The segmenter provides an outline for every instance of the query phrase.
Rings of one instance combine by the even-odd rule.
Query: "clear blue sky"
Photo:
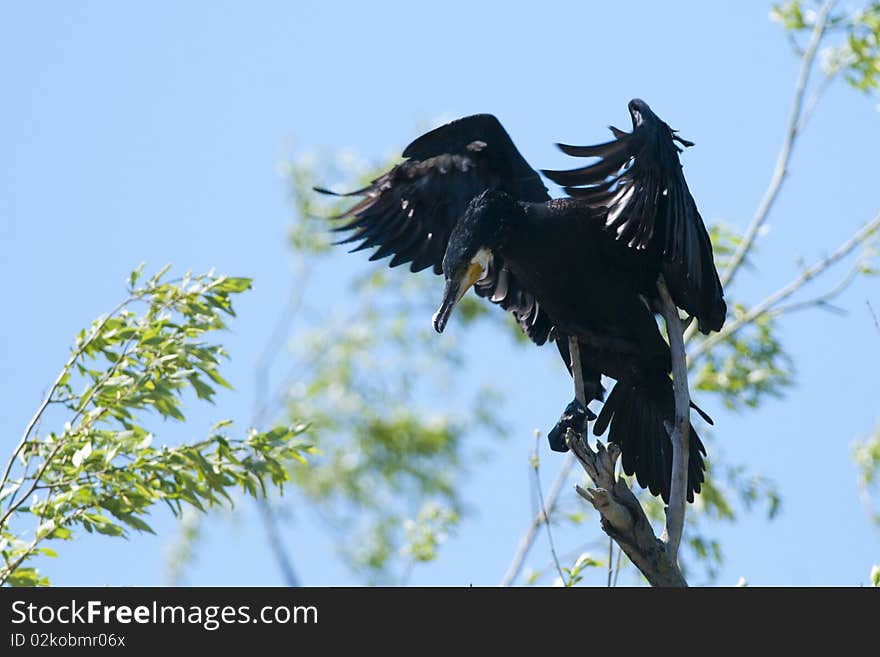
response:
[[[253,276],[256,288],[241,300],[226,343],[233,357],[227,372],[239,391],[223,395],[216,408],[193,409],[190,426],[196,436],[222,416],[246,424],[250,415],[253,365],[287,292],[291,267],[284,235],[291,211],[278,163],[295,149],[347,148],[377,158],[412,138],[419,121],[486,111],[499,116],[528,160],[537,167],[565,166],[554,141],[589,142],[605,138],[608,122],[627,127],[626,101],[638,95],[697,145],[684,156],[686,174],[705,218],[746,225],[765,187],[782,137],[797,64],[779,27],[768,20],[769,4],[758,2],[503,3],[344,3],[318,2],[205,3],[5,3],[0,11],[0,149],[0,273],[4,294],[0,342],[0,452],[8,453],[62,362],[74,333],[121,298],[125,274],[140,262]],[[757,584],[859,584],[880,557],[880,543],[858,500],[850,449],[856,435],[870,430],[879,416],[877,389],[880,343],[864,302],[880,303],[876,279],[855,284],[839,301],[846,317],[810,312],[783,321],[784,342],[797,364],[797,388],[754,413],[732,414],[706,402],[716,421],[718,450],[777,481],[783,497],[783,514],[770,524],[758,512],[718,531],[727,557],[718,583],[745,578]],[[753,271],[741,277],[734,295],[755,301],[796,274],[798,255],[811,262],[839,243],[877,211],[878,118],[873,103],[840,84],[831,89],[797,150],[791,178],[769,222]],[[492,460],[471,472],[464,492],[472,511],[436,563],[413,573],[414,584],[496,584],[531,513],[527,459],[532,442],[527,429],[493,451]],[[61,548],[61,560],[45,564],[55,584],[161,584],[165,540],[175,524],[162,513],[155,519],[160,538],[135,536],[129,541],[90,538]],[[250,507],[245,504],[235,516],[212,520],[189,581],[193,584],[274,584],[280,582]],[[543,376],[522,382],[542,394],[514,393],[509,415],[518,427],[548,426],[571,394],[548,349],[524,354]],[[306,515],[285,529],[298,570],[307,584],[356,583],[332,553],[332,541]],[[512,382],[523,376],[501,347],[474,355]],[[545,484],[552,476],[558,456],[545,454]],[[543,565],[547,547],[541,538],[532,565]]]

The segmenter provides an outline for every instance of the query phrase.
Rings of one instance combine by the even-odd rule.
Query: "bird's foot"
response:
[[[597,416],[588,408],[584,406],[575,398],[568,405],[557,423],[548,435],[548,440],[551,450],[559,452],[564,452],[568,451],[568,447],[566,443],[565,436],[566,430],[570,428],[580,435],[583,435],[586,431],[588,422],[596,419]]]

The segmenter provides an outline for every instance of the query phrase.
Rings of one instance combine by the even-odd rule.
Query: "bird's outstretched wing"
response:
[[[685,180],[679,159],[680,149],[675,142],[687,147],[694,144],[681,138],[642,101],[635,99],[628,104],[633,123],[631,134],[611,127],[615,140],[592,146],[558,145],[564,153],[578,157],[596,157],[599,161],[582,168],[565,171],[543,170],[546,176],[563,187],[568,194],[593,207],[607,207],[606,226],[620,241],[635,249],[656,249],[662,255],[661,270],[677,305],[696,317],[703,332],[720,329],[727,315],[721,283],[715,268],[710,238]]]
[[[499,121],[493,115],[479,114],[456,120],[416,138],[403,152],[404,161],[363,188],[341,196],[361,197],[358,202],[336,218],[345,222],[333,230],[350,233],[341,243],[357,243],[353,251],[375,248],[369,260],[391,256],[390,267],[409,263],[411,271],[416,272],[431,267],[436,274],[442,274],[442,262],[452,230],[472,199],[488,188],[503,191],[519,201],[542,202],[550,198],[538,174],[526,162]],[[535,300],[500,262],[492,262],[485,278],[476,285],[476,293],[512,312],[525,333],[538,344],[543,344],[550,335],[552,324]],[[320,192],[334,194],[324,189],[316,188]]]

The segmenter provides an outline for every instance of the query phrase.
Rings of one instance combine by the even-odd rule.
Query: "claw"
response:
[[[586,431],[588,422],[596,419],[597,416],[588,408],[585,407],[576,399],[570,402],[554,427],[548,434],[548,440],[551,450],[559,452],[564,452],[569,451],[565,441],[565,431],[570,428],[582,436]]]

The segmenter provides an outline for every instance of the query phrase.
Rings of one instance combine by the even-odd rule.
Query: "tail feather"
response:
[[[670,494],[673,449],[667,428],[674,420],[674,398],[671,381],[665,377],[652,384],[635,386],[620,382],[616,383],[604,404],[594,427],[594,435],[602,435],[610,425],[608,440],[621,448],[623,471],[629,475],[634,475],[639,484],[668,503]],[[693,502],[695,494],[700,492],[702,483],[705,479],[705,464],[702,458],[706,451],[695,429],[691,425],[689,435],[690,447],[689,452],[687,500]]]

